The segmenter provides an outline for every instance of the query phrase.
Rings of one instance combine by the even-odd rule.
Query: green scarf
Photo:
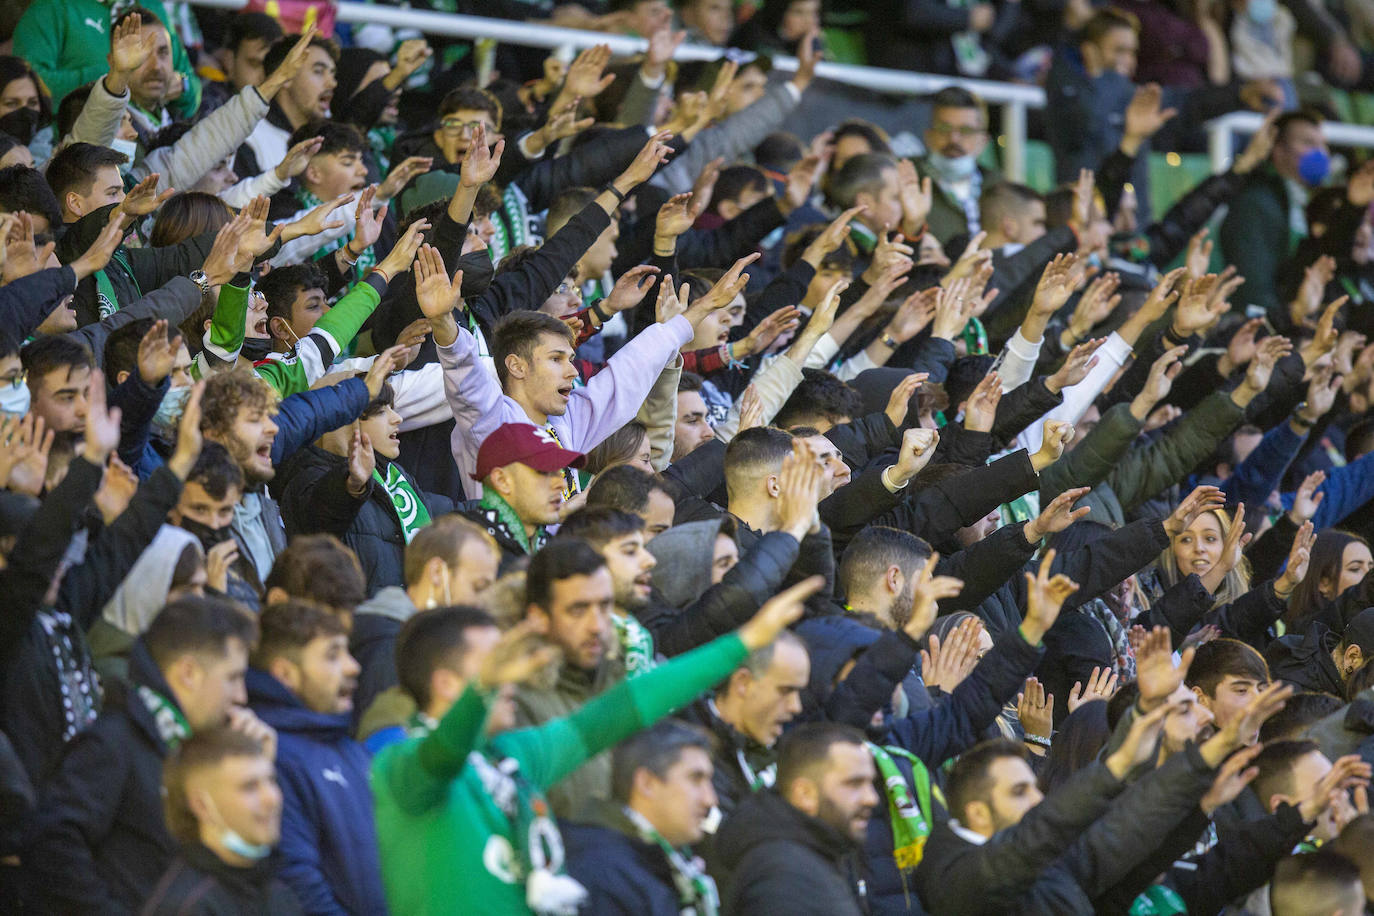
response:
[[[537,529],[533,544],[526,533],[524,525],[512,507],[496,492],[484,483],[480,506],[484,509],[495,514],[500,523],[508,530],[510,536],[521,548],[524,553],[533,554],[543,543],[546,538],[545,529],[541,526]]]
[[[400,523],[405,543],[409,544],[418,531],[429,524],[431,520],[429,513],[422,500],[412,484],[401,471],[396,461],[387,464],[385,478],[377,468],[373,472],[373,478],[386,492]]]
[[[105,268],[94,273],[97,287],[97,306],[100,319],[108,318],[120,309],[121,305],[116,290]],[[117,265],[122,269],[125,276],[131,279],[137,291],[138,284],[126,256],[123,251],[117,249],[111,259],[111,267]],[[138,290],[140,297],[142,290]]]
[[[502,194],[501,218],[493,220],[496,233],[489,248],[494,265],[498,264],[508,253],[516,248],[529,243],[528,229],[529,219],[527,203],[524,195],[516,185],[510,184]]]
[[[628,615],[612,614],[612,619],[625,668],[627,678],[633,678],[650,670],[655,667],[653,638],[649,631],[633,617]]]
[[[987,355],[989,351],[988,337],[982,322],[976,317],[971,317],[962,332],[962,336],[965,342],[968,356]]]
[[[679,896],[681,916],[715,916],[719,911],[719,897],[715,882],[705,871],[704,864],[700,858],[692,857],[689,849],[679,849],[668,843],[646,818],[626,805],[622,810],[626,817],[635,828],[643,842],[658,846],[667,859],[672,870],[674,884]]]
[[[373,246],[368,246],[359,257],[354,267],[355,280],[360,280],[378,263]],[[319,261],[348,243],[356,233],[356,228],[355,233],[342,237],[319,248],[312,257],[312,260]],[[297,199],[305,209],[312,209],[321,205],[324,201],[300,185],[296,190]]]
[[[367,132],[367,139],[371,150],[377,162],[379,170],[383,175],[390,171],[391,152],[398,132],[395,127],[382,125],[374,127]]]
[[[172,702],[158,692],[145,685],[139,685],[137,689],[137,694],[154,719],[161,739],[168,750],[173,750],[191,734],[191,729],[181,710]]]
[[[909,873],[919,865],[933,825],[932,786],[929,771],[921,760],[906,750],[895,747],[885,748],[871,742],[866,744],[881,775],[888,802],[889,814],[894,840],[894,859],[905,884]],[[894,753],[911,761],[915,783],[915,797],[893,758]],[[938,788],[933,792],[938,796]]]

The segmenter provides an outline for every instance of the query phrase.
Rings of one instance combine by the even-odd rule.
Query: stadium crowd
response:
[[[861,5],[867,61],[921,72],[1042,82],[1059,184],[1044,194],[1004,177],[986,102],[956,81],[932,96],[916,153],[875,122],[850,118],[813,137],[791,133],[825,55],[822,0],[543,2],[430,0],[412,6],[641,35],[643,54],[540,52],[334,20],[332,5],[270,2],[274,15],[102,0],[30,0],[0,61],[0,892],[5,912],[49,914],[692,914],[1228,914],[1346,916],[1374,911],[1374,411],[1374,167],[1330,152],[1313,87],[1374,88],[1359,2],[1332,12],[1318,0],[881,2]],[[1193,149],[1207,117],[1247,106],[1267,115],[1235,160],[1152,217],[1140,205],[1149,153]],[[709,64],[677,59],[684,40],[730,49]]]

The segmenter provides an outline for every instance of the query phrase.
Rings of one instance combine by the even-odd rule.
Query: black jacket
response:
[[[371,596],[387,586],[404,586],[404,551],[406,543],[400,522],[387,491],[371,478],[362,496],[355,499],[347,490],[348,460],[312,444],[295,454],[278,473],[284,486],[279,504],[288,537],[321,532],[335,535],[357,554]],[[447,496],[426,492],[412,479],[412,485],[431,518],[453,511],[453,503]]]
[[[722,888],[722,912],[728,916],[756,916],[760,914],[788,914],[792,916],[858,916],[865,911],[854,882],[856,847],[852,841],[826,824],[797,810],[772,790],[756,793],[723,824],[717,842],[718,859],[731,865]]]
[[[163,760],[168,751],[155,718],[138,694],[139,688],[151,688],[172,704],[176,700],[142,642],[134,643],[129,660],[131,683],[112,682],[103,711],[94,724],[71,741],[56,772],[41,793],[40,806],[25,861],[32,878],[34,895],[46,913],[136,913],[176,853],[175,845],[164,824],[161,793]]]
[[[711,586],[692,605],[680,610],[658,600],[635,615],[651,633],[657,650],[670,657],[686,652],[735,629],[749,620],[767,600],[779,592],[787,574],[797,561],[800,545],[791,535],[783,532],[769,532],[760,537],[718,584]]]
[[[1081,770],[1015,824],[977,846],[955,833],[948,823],[935,827],[916,873],[917,886],[926,909],[944,916],[1015,913],[1066,916],[1096,913],[1092,900],[1124,879],[1158,844],[1159,838],[1189,816],[1211,784],[1214,772],[1191,745],[1123,792],[1123,785],[1099,763]]]
[[[1298,691],[1323,692],[1340,697],[1345,696],[1345,686],[1331,653],[1339,643],[1340,637],[1320,621],[1313,621],[1304,633],[1287,635],[1272,642],[1264,652],[1272,677],[1292,683]]]
[[[712,699],[708,698],[699,701],[681,713],[680,717],[701,726],[712,733],[716,740],[712,781],[721,815],[728,817],[753,794],[755,788],[741,764],[742,760],[756,774],[761,773],[777,762],[772,748],[766,748],[734,728],[714,713]],[[714,842],[706,844],[709,861],[714,862]]]
[[[601,916],[679,916],[681,906],[668,859],[657,845],[643,842],[617,804],[602,802],[591,809],[586,823],[560,823],[566,855],[566,871],[587,889],[589,896],[582,912]]]
[[[197,844],[183,849],[162,877],[140,912],[142,916],[296,916],[303,911],[296,897],[275,876],[277,863],[271,857],[248,868],[227,865],[203,845]]]
[[[44,781],[60,755],[65,741],[91,720],[76,721],[64,695],[84,683],[98,704],[98,681],[84,634],[154,537],[179,498],[183,482],[165,466],[158,469],[137,491],[126,510],[87,544],[83,561],[65,570],[58,590],[56,607],[44,606],[47,592],[100,481],[102,470],[79,456],[73,459],[66,479],[49,493],[9,558],[9,566],[0,577],[0,595],[4,595],[10,612],[0,616],[0,699],[3,729],[9,736],[36,786]]]

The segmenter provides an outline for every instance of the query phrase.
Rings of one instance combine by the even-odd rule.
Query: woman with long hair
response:
[[[1289,632],[1302,632],[1313,618],[1318,617],[1327,604],[1348,588],[1360,582],[1374,566],[1374,556],[1367,541],[1357,534],[1337,529],[1325,529],[1317,535],[1312,550],[1308,573],[1294,591],[1284,621]]]

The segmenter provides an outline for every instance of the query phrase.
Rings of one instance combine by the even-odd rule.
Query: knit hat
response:
[[[335,96],[342,110],[357,92],[368,70],[377,62],[388,63],[387,58],[376,51],[360,47],[343,48],[337,64]]]
[[[484,480],[494,469],[516,463],[521,463],[537,471],[548,472],[581,467],[585,456],[581,453],[563,448],[552,433],[541,427],[523,423],[508,423],[499,427],[485,438],[479,449],[476,468],[472,475],[475,480]]]
[[[1342,642],[1347,645],[1355,645],[1359,646],[1364,657],[1368,658],[1374,654],[1374,608],[1366,608],[1351,619],[1342,634]]]

